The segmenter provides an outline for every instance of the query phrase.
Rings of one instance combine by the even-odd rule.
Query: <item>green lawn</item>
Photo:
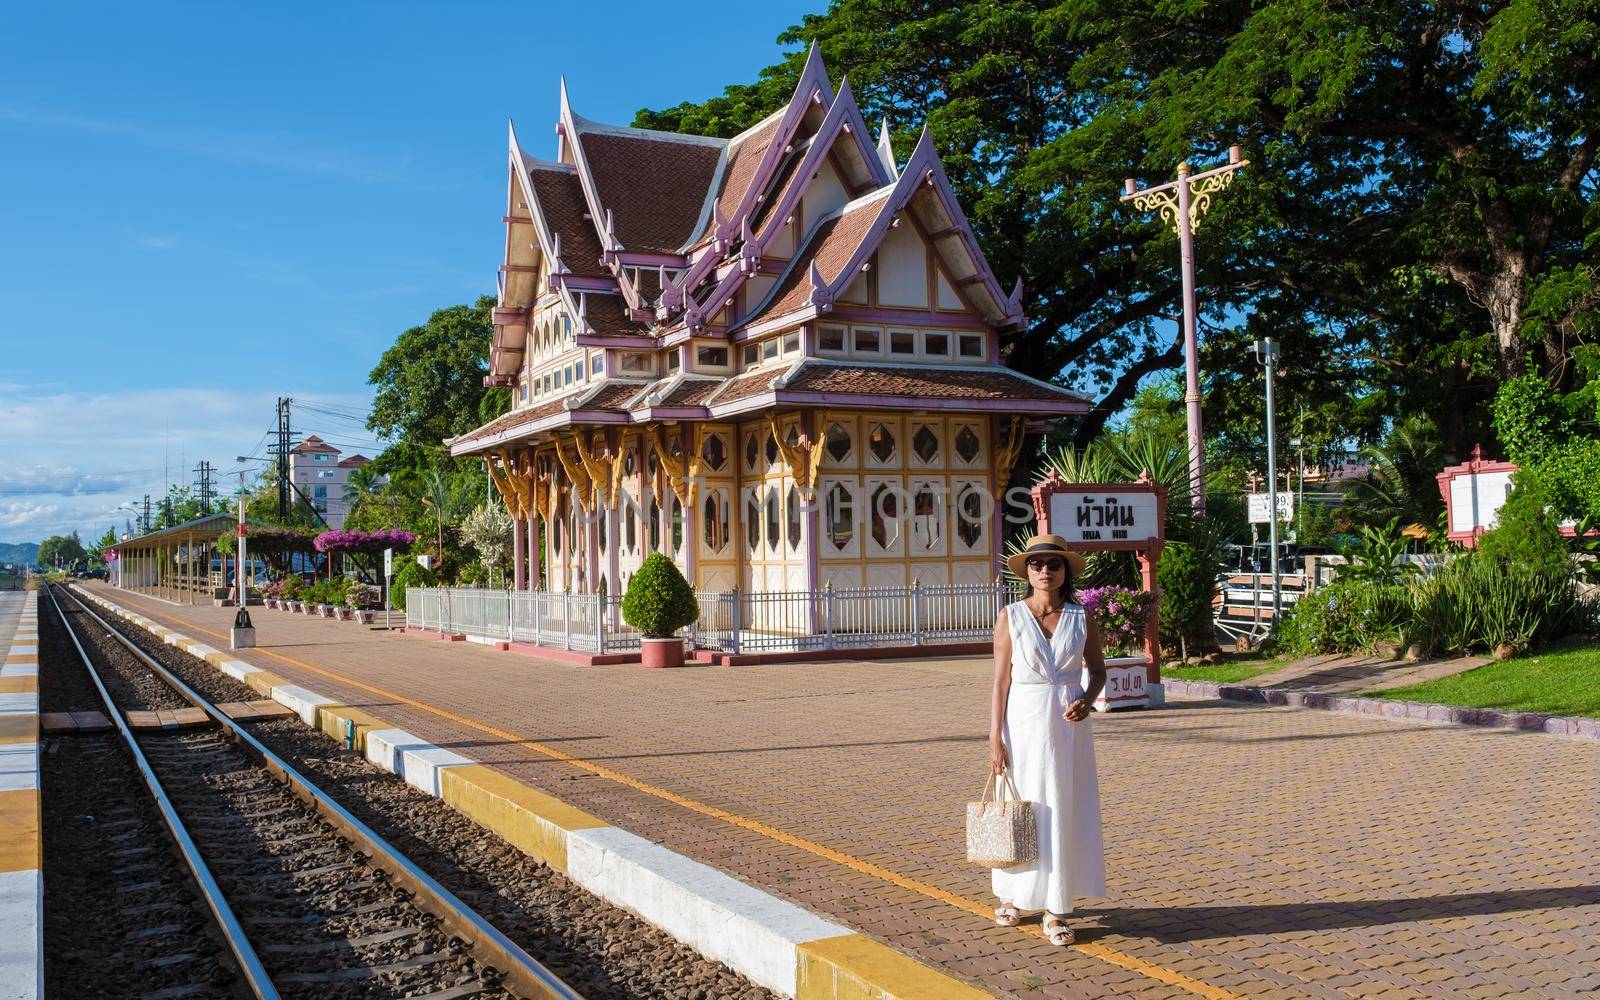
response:
[[[1221,664],[1209,665],[1196,663],[1186,667],[1168,667],[1163,669],[1163,677],[1184,680],[1207,681],[1228,684],[1237,683],[1276,669],[1288,662],[1282,659],[1262,657],[1259,653],[1237,655],[1231,655]]]
[[[1368,693],[1372,697],[1435,703],[1467,707],[1494,708],[1554,715],[1600,717],[1600,644],[1515,658],[1490,664],[1446,678],[1395,689]]]

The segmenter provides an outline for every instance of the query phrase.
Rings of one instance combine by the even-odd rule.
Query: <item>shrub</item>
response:
[[[281,596],[287,600],[303,600],[304,582],[298,574],[290,574],[284,578],[281,590]]]
[[[623,620],[649,638],[671,638],[682,628],[696,621],[699,616],[699,604],[692,589],[671,559],[662,553],[651,553],[630,580],[621,604]]]
[[[1432,578],[1421,582],[1413,590],[1413,638],[1430,651],[1460,653],[1476,650],[1491,651],[1503,644],[1518,650],[1529,650],[1570,634],[1590,631],[1594,625],[1594,613],[1576,594],[1569,566],[1506,561],[1477,552],[1454,559]]]
[[[343,604],[352,609],[374,609],[380,606],[381,593],[379,587],[371,584],[359,583],[352,583],[347,589]]]
[[[1542,375],[1530,374],[1506,380],[1500,385],[1492,404],[1492,421],[1494,429],[1511,460],[1523,466],[1531,465],[1566,442],[1572,434],[1573,420],[1563,407],[1561,397]]]
[[[415,561],[408,561],[401,566],[391,583],[390,598],[391,605],[395,610],[406,611],[406,587],[431,587],[437,585],[437,576],[432,570],[423,567]]]
[[[1570,573],[1571,557],[1568,545],[1554,519],[1542,509],[1534,488],[1518,498],[1519,485],[1501,510],[1497,525],[1478,540],[1477,553],[1480,557],[1501,564],[1513,564],[1553,574]]]
[[[1164,547],[1157,568],[1156,578],[1161,597],[1158,607],[1158,622],[1162,635],[1177,643],[1186,661],[1190,643],[1207,649],[1215,645],[1212,621],[1213,602],[1217,589],[1217,567],[1203,550],[1181,542],[1171,542]]]
[[[1400,639],[1410,618],[1411,608],[1407,590],[1402,586],[1374,584],[1366,581],[1339,579],[1304,596],[1285,612],[1284,617],[1273,630],[1273,640],[1279,651],[1301,656],[1353,652],[1372,648],[1380,641]]]
[[[1383,587],[1403,584],[1417,573],[1417,567],[1404,561],[1406,538],[1398,532],[1399,518],[1393,518],[1382,528],[1362,526],[1355,541],[1339,546],[1338,551],[1348,562],[1336,572],[1339,579]]]
[[[1109,656],[1137,650],[1142,646],[1149,612],[1157,597],[1150,593],[1126,587],[1112,585],[1082,590],[1077,596],[1087,613],[1093,616],[1100,630],[1103,645]]]

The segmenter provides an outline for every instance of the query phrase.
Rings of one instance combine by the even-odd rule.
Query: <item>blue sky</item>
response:
[[[395,335],[436,308],[491,292],[503,238],[506,118],[533,154],[553,156],[558,77],[565,73],[575,110],[587,117],[626,124],[637,108],[701,99],[775,61],[777,33],[823,3],[767,2],[686,16],[682,7],[620,0],[609,4],[8,4],[0,17],[0,236],[0,541],[31,541],[75,528],[93,536],[127,516],[112,509],[171,480],[187,482],[202,457],[226,472],[259,444],[280,394],[365,412],[368,372]],[[307,410],[296,426],[370,454],[376,445],[354,422]]]

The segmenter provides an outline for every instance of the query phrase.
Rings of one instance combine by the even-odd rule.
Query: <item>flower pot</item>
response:
[[[316,615],[318,612],[318,605],[307,602],[302,602],[302,610],[305,615],[310,616]]]
[[[375,611],[363,609],[355,612],[356,618],[360,623],[368,625],[373,624],[375,620]]]
[[[353,609],[346,607],[340,607],[338,610],[338,618],[342,621],[350,621],[354,619],[354,613]]]
[[[300,610],[300,602],[295,600],[292,600],[285,602],[285,609],[293,613],[298,613]]]
[[[641,662],[644,667],[654,668],[681,667],[684,662],[684,650],[682,637],[652,638],[641,638]]]

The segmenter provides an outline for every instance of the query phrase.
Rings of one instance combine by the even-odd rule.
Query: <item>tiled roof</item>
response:
[[[511,411],[451,441],[451,450],[458,454],[463,446],[482,441],[567,411],[566,403],[571,399],[584,397],[588,389],[529,407]],[[638,382],[607,382],[585,402],[573,408],[573,412],[588,412],[598,410],[610,410],[619,412],[622,405],[643,387]]]
[[[647,136],[583,130],[580,134],[584,157],[591,173],[600,205],[612,213],[617,238],[629,251],[674,253],[693,236],[721,151],[720,145],[651,138]]]
[[[608,380],[590,399],[576,409],[585,411],[601,409],[618,409],[640,392],[644,387],[644,383],[635,381],[631,382]]]
[[[711,394],[724,385],[727,380],[719,378],[686,378],[671,390],[657,405],[664,407],[674,407],[702,405]]]
[[[318,435],[309,435],[294,447],[289,450],[294,453],[325,452],[337,454],[339,449],[329,446]]]
[[[747,325],[764,316],[778,316],[802,308],[808,301],[811,289],[809,280],[810,262],[814,260],[823,281],[831,283],[836,280],[868,233],[882,206],[882,198],[875,197],[853,203],[840,215],[823,221],[813,231],[765,305],[758,305],[759,312],[744,320],[741,325]]]
[[[358,467],[371,463],[371,459],[358,453],[338,461],[337,466],[347,468]]]
[[[582,294],[584,317],[597,334],[605,336],[635,336],[653,339],[647,326],[632,319],[628,314],[627,301],[618,295],[588,292]]]
[[[720,405],[763,393],[770,390],[772,380],[786,369],[779,367],[764,370],[756,373],[739,376],[729,380],[722,391],[717,393],[711,404]]]
[[[783,117],[782,113],[775,115],[730,146],[726,163],[715,199],[716,207],[724,219],[731,219],[740,202],[748,191],[763,158],[782,125]],[[714,224],[714,214],[697,239],[704,240],[710,237]]]
[[[587,217],[588,209],[579,179],[575,171],[553,169],[530,165],[529,177],[541,211],[552,233],[560,233],[562,260],[574,275],[589,277],[609,277],[609,272],[600,265],[601,249],[593,222]]]
[[[794,391],[906,396],[952,399],[1076,401],[1082,398],[1065,388],[1041,384],[1008,370],[992,368],[968,368],[956,366],[890,366],[808,361],[787,382],[782,391]]]

